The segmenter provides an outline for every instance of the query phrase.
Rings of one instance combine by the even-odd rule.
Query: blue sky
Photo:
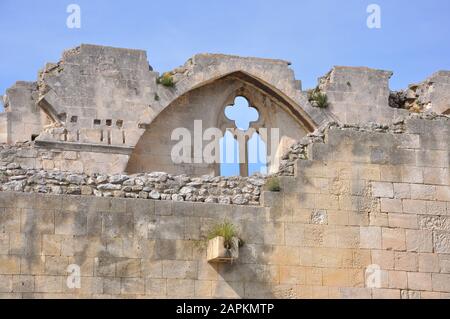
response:
[[[0,95],[17,80],[35,80],[39,69],[50,61],[58,61],[63,50],[84,43],[89,43],[141,49],[147,50],[149,62],[155,70],[162,72],[181,65],[193,54],[203,52],[211,52],[284,59],[290,61],[298,79],[302,80],[304,89],[316,86],[318,76],[324,75],[334,65],[366,66],[394,71],[390,88],[397,89],[422,80],[439,69],[450,69],[450,0],[413,1],[409,0],[283,0],[273,1],[251,0],[210,0],[172,1],[50,0],[31,1],[19,0],[0,0],[1,19],[0,88]],[[66,8],[73,2],[81,7],[81,29],[70,29],[66,27]],[[368,29],[366,23],[368,14],[365,9],[373,2],[381,7],[381,29]]]
[[[210,0],[172,1],[48,0],[33,1],[27,0],[0,0],[0,10],[2,17],[0,21],[1,38],[0,63],[0,93],[17,80],[36,80],[37,71],[48,61],[58,61],[63,50],[84,43],[91,43],[142,49],[147,50],[150,64],[158,71],[166,71],[184,63],[193,54],[201,52],[214,52],[285,59],[292,62],[297,78],[302,80],[305,88],[315,86],[317,78],[325,73],[334,65],[362,65],[395,71],[390,87],[396,89],[421,80],[438,69],[450,69],[450,43],[449,39],[450,23],[450,0],[411,1],[407,0],[309,0],[273,1],[251,0]],[[381,9],[382,29],[368,29],[366,25],[366,7],[372,3],[380,4]],[[67,29],[66,24],[66,7],[72,3],[80,4],[82,21],[81,29]]]

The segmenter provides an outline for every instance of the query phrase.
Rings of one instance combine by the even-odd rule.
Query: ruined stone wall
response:
[[[421,83],[409,85],[408,89],[391,93],[390,102],[391,107],[407,109],[414,112],[431,111],[440,114],[450,114],[450,71],[439,71],[434,74]]]
[[[4,102],[5,112],[1,115],[7,119],[7,124],[3,125],[0,124],[0,134],[4,136],[4,142],[12,143],[30,141],[36,137],[41,133],[44,126],[48,121],[47,117],[37,104],[38,95],[36,82],[31,82],[17,81],[12,87],[7,90]]]
[[[238,96],[244,96],[252,107],[258,110],[258,119],[251,123],[251,128],[257,130],[262,128],[266,129],[265,141],[268,148],[268,153],[281,154],[286,152],[286,147],[292,145],[308,132],[306,128],[292,117],[281,104],[259,90],[231,77],[219,80],[190,92],[168,107],[157,117],[147,129],[134,149],[127,166],[126,171],[130,173],[155,171],[155,170],[168,172],[174,174],[186,174],[194,176],[209,175],[220,175],[219,162],[221,151],[219,141],[220,136],[203,140],[206,129],[217,128],[224,134],[227,129],[236,130],[236,123],[225,116],[225,107],[234,105],[234,99]],[[175,164],[171,154],[174,146],[180,142],[181,138],[175,135],[172,141],[172,133],[181,128],[189,130],[192,149],[201,147],[202,152],[207,145],[214,142],[216,152],[212,154],[202,153],[203,158],[196,158],[196,153],[192,151],[192,163]],[[277,146],[281,149],[270,150],[273,127],[277,129],[279,141]],[[195,131],[195,121],[200,122],[201,127]]]
[[[8,130],[9,132],[8,123],[8,113],[0,113],[0,143],[7,143],[8,141]]]
[[[102,171],[108,172],[108,174],[119,174],[123,172],[123,168],[128,161],[130,155],[124,154],[120,154],[125,150],[121,149],[100,149],[90,148],[88,152],[74,148],[39,147],[32,143],[28,142],[26,143],[17,143],[13,145],[4,144],[0,145],[0,161],[5,166],[10,163],[14,163],[19,165],[24,168],[38,170],[54,170],[67,171],[76,174],[94,174],[99,172],[98,167],[103,167]]]
[[[319,89],[327,95],[329,104],[328,109],[336,120],[343,123],[365,123],[369,122],[386,123],[391,123],[400,117],[405,116],[408,111],[389,107],[389,98],[390,94],[389,85],[389,80],[393,73],[389,71],[379,70],[363,67],[354,67],[336,66],[325,76],[319,80]]]
[[[3,297],[32,298],[67,297],[171,298],[216,297],[244,298],[251,297],[308,298],[450,298],[450,198],[449,145],[450,118],[443,116],[413,116],[392,126],[377,125],[361,127],[330,124],[324,131],[308,137],[310,142],[292,147],[295,154],[286,157],[285,168],[294,167],[293,176],[280,176],[282,192],[262,192],[262,206],[245,206],[184,202],[0,192],[0,293]],[[227,218],[239,227],[244,244],[238,260],[232,264],[210,264],[206,262],[205,237],[211,226]],[[81,288],[73,290],[67,287],[67,267],[72,264],[81,266]],[[364,276],[371,265],[379,267],[379,281],[373,289]]]

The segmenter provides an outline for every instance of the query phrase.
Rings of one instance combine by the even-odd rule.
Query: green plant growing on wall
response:
[[[172,75],[168,72],[165,73],[157,79],[157,83],[167,87],[174,87],[175,85],[175,83]]]
[[[311,90],[308,91],[308,99],[311,104],[315,107],[322,108],[326,108],[330,105],[328,103],[328,98],[326,94],[321,92],[320,92],[318,88]]]
[[[280,182],[278,178],[276,177],[271,177],[267,180],[266,185],[267,189],[272,192],[280,192],[281,190]]]
[[[235,225],[225,219],[223,222],[214,226],[208,234],[207,238],[210,240],[216,237],[224,237],[224,245],[226,249],[238,248],[238,247],[234,247],[235,243],[235,238],[237,238],[239,247],[242,246],[244,242],[239,238],[239,234],[237,229]]]

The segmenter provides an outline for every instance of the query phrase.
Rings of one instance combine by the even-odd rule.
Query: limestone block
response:
[[[10,233],[10,254],[14,255],[31,256],[36,256],[40,255],[41,251],[41,241],[39,240],[40,234],[36,232],[30,233]]]
[[[50,234],[54,233],[55,224],[54,223],[54,211],[50,210],[30,209],[23,209],[21,213],[21,230],[22,232],[31,234],[34,233]]]
[[[12,291],[12,280],[13,276],[11,275],[0,275],[0,293],[11,293]]]
[[[401,298],[400,291],[399,289],[373,289],[372,292],[372,298],[375,299],[399,299]]]
[[[116,261],[116,271],[115,276],[118,277],[132,278],[141,277],[142,272],[141,271],[141,260],[137,259],[121,258]]]
[[[199,280],[195,281],[195,297],[198,298],[211,298],[212,296],[212,281],[202,281]]]
[[[359,227],[348,227],[336,226],[336,243],[337,247],[342,248],[358,248],[360,244],[360,232]]]
[[[188,279],[167,279],[166,290],[167,288],[167,296],[173,298],[180,298],[184,297],[187,298],[191,297],[191,298],[195,296],[195,287],[194,280]]]
[[[46,256],[45,259],[45,274],[48,275],[58,275],[63,276],[67,274],[67,268],[69,264],[69,259],[68,257],[56,256]]]
[[[372,182],[372,192],[373,196],[378,197],[393,198],[394,196],[393,185],[392,183],[382,182]]]
[[[448,168],[439,168],[425,167],[424,170],[424,183],[428,184],[439,185],[449,185],[450,171]]]
[[[380,165],[381,180],[387,182],[401,182],[402,180],[402,172],[400,167],[399,166],[387,165]]]
[[[410,272],[407,274],[408,278],[408,289],[422,291],[428,291],[432,289],[432,285],[431,274],[427,273]]]
[[[32,276],[28,276],[20,275],[18,276],[13,276],[12,283],[12,291],[15,292],[27,293],[28,292],[34,292],[34,277]]]
[[[430,215],[447,215],[447,204],[446,202],[432,201],[427,201],[426,204],[426,213]]]
[[[389,226],[393,228],[415,229],[419,228],[418,227],[418,219],[417,215],[409,214],[403,214],[389,213],[388,216],[389,222]]]
[[[196,279],[198,274],[197,265],[197,261],[181,261],[167,260],[163,262],[163,278],[182,279]]]
[[[115,258],[101,257],[96,257],[95,260],[94,268],[94,272],[95,276],[108,277],[114,277],[116,274],[116,260]]]
[[[372,259],[372,263],[378,265],[383,269],[394,269],[394,253],[393,251],[385,250],[373,250],[371,251]]]
[[[407,271],[418,271],[418,256],[416,253],[404,252],[395,252],[395,268],[396,270]]]
[[[402,200],[398,199],[381,198],[381,210],[382,212],[395,213],[401,213],[402,211]]]
[[[42,238],[42,251],[44,255],[49,256],[47,255],[54,256],[59,256],[61,253],[61,247],[62,239],[60,236],[54,235],[44,234]]]
[[[406,245],[407,251],[410,251],[424,253],[431,253],[433,250],[433,237],[431,231],[423,230],[412,230],[406,229]]]
[[[160,298],[165,297],[167,293],[166,288],[166,279],[161,279],[147,278],[145,282],[145,293],[147,296]],[[210,296],[210,294],[205,296],[201,294],[205,292],[200,289],[198,291],[198,296],[196,293],[196,296],[201,297],[206,297]],[[210,283],[209,280],[208,283]],[[197,294],[197,289],[196,292]]]
[[[439,256],[438,254],[430,253],[420,253],[419,256],[419,272],[429,273],[436,272],[440,272]]]
[[[11,208],[0,208],[0,232],[3,233],[7,233],[12,232],[19,233],[20,231],[20,213],[19,213],[15,210]]]
[[[425,151],[417,151],[417,165],[423,167],[447,168],[449,164],[448,152],[446,151],[432,150],[427,150]]]
[[[340,297],[344,299],[371,299],[372,297],[372,293],[371,289],[365,288],[340,288],[341,295]]]
[[[55,234],[62,235],[73,235],[82,236],[87,234],[87,217],[85,213],[79,212],[74,213],[72,212],[57,212],[55,215]]]
[[[404,199],[403,202],[403,212],[409,214],[425,214],[426,212],[426,201],[418,200],[412,200]]]
[[[405,230],[404,229],[400,229],[382,228],[382,245],[383,249],[392,250],[402,251],[406,250],[405,234]]]
[[[121,292],[121,278],[116,278],[102,277],[103,285],[103,294],[108,295],[119,295]]]
[[[381,249],[382,245],[381,227],[376,227],[370,226],[372,227],[361,227],[360,230],[360,248],[375,249]]]
[[[433,291],[448,292],[450,292],[450,275],[448,274],[437,274],[433,273],[432,276],[432,283]]]
[[[389,288],[403,289],[407,289],[407,272],[403,271],[388,271]]]
[[[436,200],[441,201],[445,201],[450,202],[450,186],[436,186]]]
[[[48,293],[58,293],[63,292],[64,288],[64,286],[62,286],[66,284],[66,276],[36,276],[34,277],[35,281],[35,292]]]
[[[436,194],[436,186],[428,185],[415,184],[411,184],[411,198],[414,199],[431,200],[435,200]]]
[[[119,236],[126,237],[132,237],[134,229],[133,218],[133,213],[114,213],[106,212],[102,214],[102,221],[103,229],[102,231],[103,235],[110,237],[115,237]]]
[[[127,295],[128,294],[134,295],[139,294],[144,294],[145,292],[145,279],[143,278],[122,278],[121,281],[121,294]]]

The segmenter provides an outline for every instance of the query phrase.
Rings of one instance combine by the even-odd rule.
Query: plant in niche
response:
[[[326,94],[321,92],[317,87],[316,89],[310,90],[308,92],[308,99],[311,104],[315,107],[324,108],[328,107],[328,98]]]
[[[278,178],[279,177],[271,177],[267,180],[266,185],[267,189],[272,192],[280,192],[281,190],[280,182]]]
[[[168,72],[165,73],[157,79],[157,84],[162,84],[163,86],[170,87],[174,87],[175,85],[175,83],[172,74]]]
[[[240,247],[243,245],[243,241],[239,238],[239,234],[236,226],[230,222],[225,219],[223,222],[214,226],[208,234],[208,240],[211,240],[217,237],[224,237],[224,248],[229,249],[235,249]],[[236,241],[238,246],[236,248]]]

